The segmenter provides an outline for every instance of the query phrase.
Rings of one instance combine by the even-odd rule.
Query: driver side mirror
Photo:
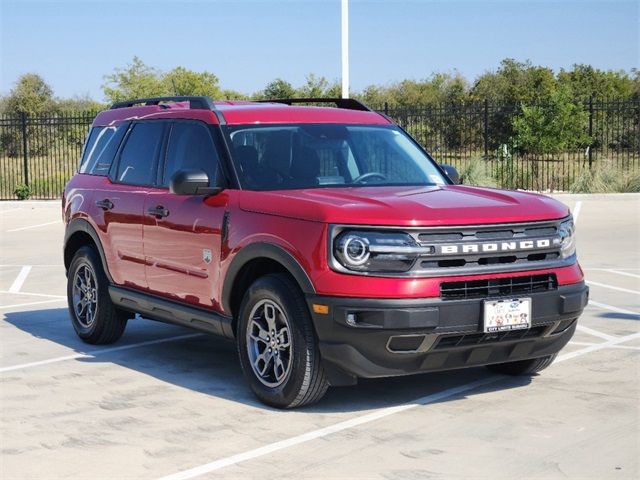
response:
[[[441,165],[440,166],[444,171],[449,179],[454,183],[452,184],[462,184],[463,182],[461,177],[458,172],[456,168],[450,165],[443,165],[445,164]]]
[[[219,187],[209,187],[210,180],[206,172],[202,170],[179,170],[172,175],[170,182],[170,193],[178,195],[214,195],[220,192],[223,189]]]

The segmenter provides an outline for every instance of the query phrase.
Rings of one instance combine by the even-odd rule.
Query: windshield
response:
[[[447,183],[431,159],[400,129],[394,126],[376,126],[321,124],[245,126],[228,127],[227,132],[234,162],[243,188],[251,190],[273,190],[330,187],[429,185],[442,185]]]

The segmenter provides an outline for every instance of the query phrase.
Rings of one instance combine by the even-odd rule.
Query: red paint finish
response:
[[[228,206],[229,195],[225,192],[205,200],[200,196],[180,196],[170,194],[167,189],[151,189],[147,195],[144,211],[145,215],[143,232],[147,282],[150,292],[172,299],[203,307],[219,309],[219,299],[217,293],[220,270],[221,227],[224,213]],[[156,207],[162,207],[168,210],[169,215],[163,218],[150,215],[147,210]]]
[[[277,245],[292,255],[305,272],[319,295],[368,298],[418,298],[437,297],[442,281],[495,278],[554,272],[560,285],[576,284],[584,279],[578,264],[562,268],[482,275],[435,278],[384,278],[340,273],[329,269],[327,235],[330,224],[419,227],[493,224],[550,220],[566,217],[569,213],[566,206],[545,196],[529,193],[463,186],[323,188],[266,192],[244,191],[228,189],[212,197],[172,195],[167,189],[116,185],[106,177],[78,174],[67,185],[63,199],[63,215],[67,223],[75,218],[85,218],[95,229],[103,248],[108,269],[115,283],[200,307],[221,311],[222,285],[233,259],[247,246],[258,242]],[[334,123],[389,124],[385,118],[375,113],[327,108],[295,107],[273,104],[254,104],[243,102],[217,102],[217,106],[228,124],[283,123]],[[149,106],[109,110],[98,115],[93,125],[106,125],[133,119],[151,119],[186,118],[217,125],[218,119],[212,111],[190,109],[183,103],[167,107]],[[147,213],[148,208],[162,206],[169,211],[169,216],[160,219]],[[229,215],[228,237],[224,241],[221,232],[225,213]],[[97,200],[108,200],[114,204],[110,211],[95,206]]]
[[[545,196],[531,193],[464,186],[444,186],[440,187],[370,187],[348,188],[324,188],[269,192],[242,191],[240,205],[242,209],[253,212],[328,223],[375,225],[428,226],[463,225],[551,220],[567,216],[569,212],[566,206]]]
[[[217,105],[224,116],[227,123],[231,125],[251,124],[306,123],[323,123],[389,125],[391,122],[378,113],[365,111],[345,110],[323,107],[299,107],[265,103],[267,104],[253,104],[238,106]]]
[[[108,269],[114,281],[118,284],[140,289],[147,289],[142,237],[143,207],[147,193],[146,188],[112,183],[107,177],[85,175],[75,175],[66,187],[67,208],[70,220],[77,217],[84,217],[88,219],[98,234],[104,250]],[[96,201],[109,200],[113,205],[112,210],[104,210],[96,206]],[[78,202],[75,198],[83,200]]]

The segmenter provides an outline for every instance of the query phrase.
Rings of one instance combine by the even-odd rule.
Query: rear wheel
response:
[[[326,392],[328,385],[322,366],[319,352],[309,312],[303,296],[298,287],[288,276],[280,274],[271,274],[260,278],[254,282],[244,296],[239,313],[237,333],[237,343],[240,360],[245,377],[255,395],[266,404],[280,408],[292,408],[317,402]]]
[[[69,267],[67,288],[68,306],[73,327],[77,334],[84,342],[92,344],[108,344],[117,341],[122,335],[126,326],[128,315],[114,306],[108,292],[108,280],[102,267],[102,263],[94,248],[85,245],[76,252]]]
[[[509,375],[531,375],[544,369],[551,365],[557,356],[557,354],[533,359],[511,362],[497,364],[487,365],[488,369],[494,372]]]

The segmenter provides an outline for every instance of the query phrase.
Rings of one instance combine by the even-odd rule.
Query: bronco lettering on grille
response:
[[[514,241],[495,242],[477,243],[463,243],[437,246],[440,255],[447,255],[463,253],[501,252],[538,249],[547,249],[552,247],[552,239],[546,238],[544,239]]]

